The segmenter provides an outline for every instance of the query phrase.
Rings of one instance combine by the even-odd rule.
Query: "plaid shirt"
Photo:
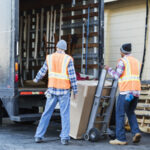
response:
[[[109,66],[108,72],[112,77],[118,80],[123,73],[125,69],[125,66],[122,60],[120,60],[117,65],[116,70],[114,70],[110,67]],[[132,94],[136,97],[139,97],[140,95],[140,91],[128,91],[124,92],[121,92],[119,93],[123,95],[131,93]]]
[[[77,94],[77,82],[76,75],[74,67],[74,64],[72,60],[70,60],[68,67],[68,72],[71,85],[71,88],[73,90],[74,94]],[[52,94],[57,95],[63,95],[67,94],[67,93],[70,89],[60,89],[52,88],[48,88],[46,92],[45,93],[46,97],[48,97]],[[48,69],[47,63],[45,60],[43,67],[40,69],[35,78],[36,82],[37,82],[44,77]],[[63,52],[58,52],[61,53]]]

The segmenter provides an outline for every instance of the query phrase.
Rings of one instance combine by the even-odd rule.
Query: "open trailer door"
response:
[[[10,98],[14,96],[15,90],[15,81],[14,83],[15,78],[14,71],[15,57],[17,53],[17,49],[18,33],[18,19],[19,1],[17,0],[0,0],[0,98]]]

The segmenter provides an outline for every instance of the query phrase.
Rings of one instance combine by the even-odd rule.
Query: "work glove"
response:
[[[38,81],[36,78],[34,79],[33,80],[34,83],[38,83]]]
[[[126,101],[131,102],[134,98],[133,94],[130,93],[126,95],[125,98]]]

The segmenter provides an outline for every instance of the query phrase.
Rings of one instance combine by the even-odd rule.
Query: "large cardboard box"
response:
[[[87,128],[90,115],[90,114],[92,107],[95,93],[98,82],[99,81],[78,81],[78,94],[76,99],[73,98],[73,93],[71,96],[71,100],[70,117],[70,121],[71,127],[70,132],[70,136],[75,139],[79,139],[83,138],[84,133],[85,133]],[[108,95],[108,90],[103,90],[103,95]],[[110,85],[109,83],[108,85]]]

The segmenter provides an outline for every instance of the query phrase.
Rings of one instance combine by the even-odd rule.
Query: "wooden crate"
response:
[[[140,98],[139,96],[139,101],[137,105],[137,107],[135,111],[136,117],[137,115],[137,119],[139,126],[140,130],[143,132],[150,133],[150,84],[142,84],[142,88]]]

